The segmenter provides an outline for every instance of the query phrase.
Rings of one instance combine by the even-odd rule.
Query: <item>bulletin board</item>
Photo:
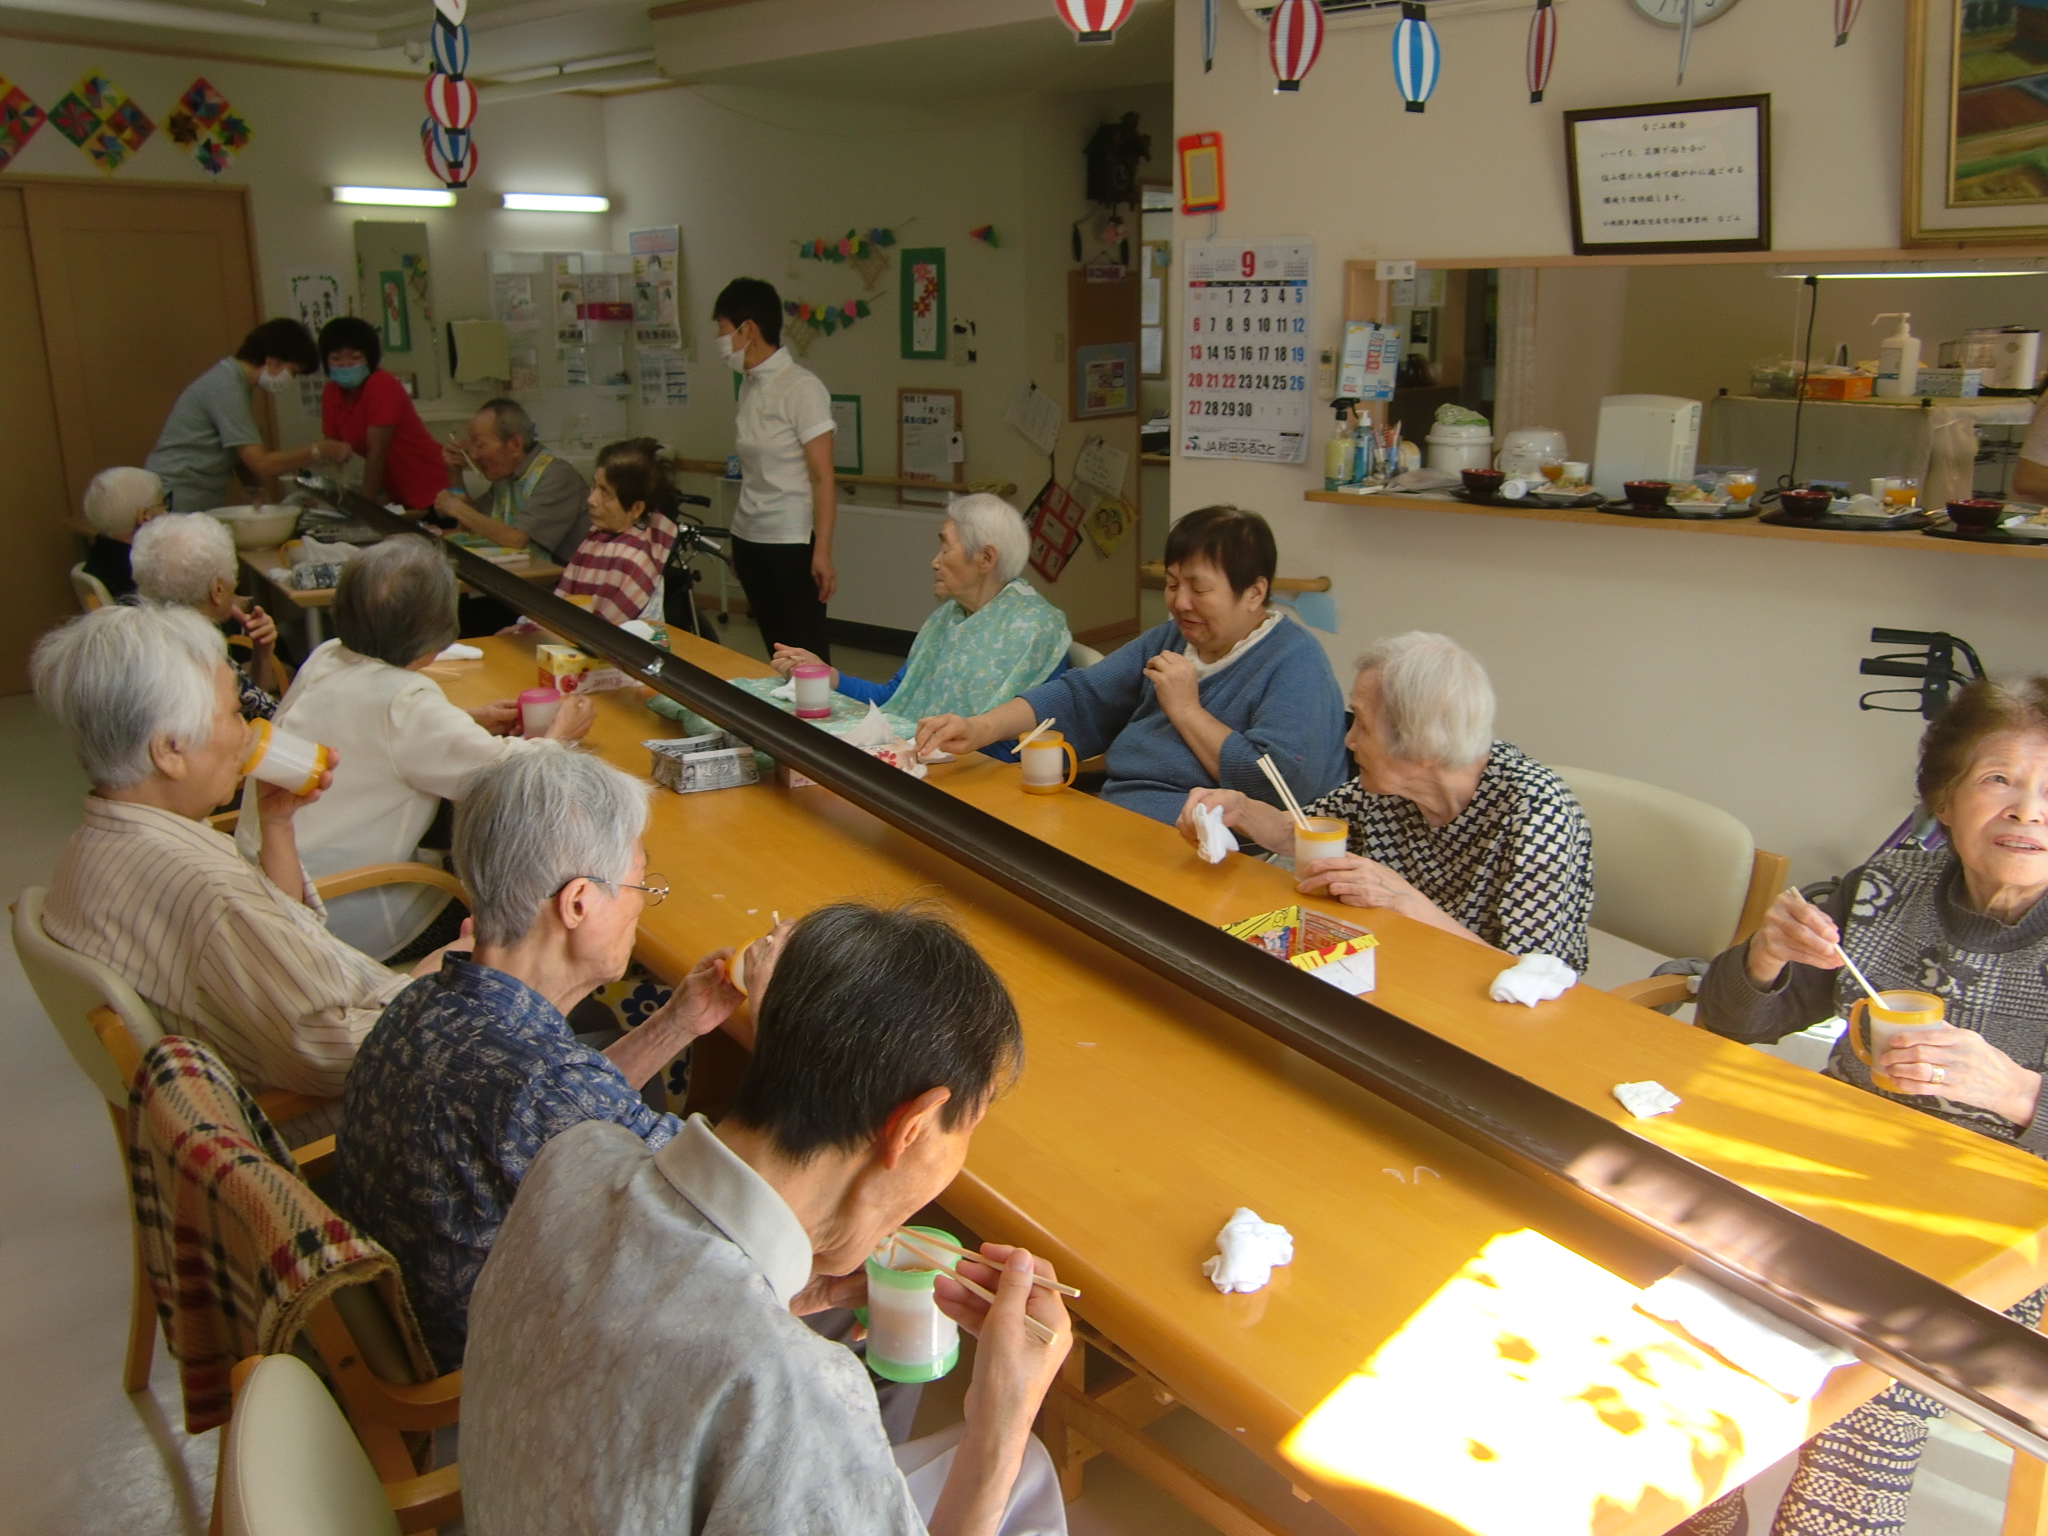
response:
[[[951,483],[965,479],[964,450],[961,437],[962,391],[958,389],[898,389],[898,479]],[[907,487],[901,489],[901,500],[910,504],[945,505],[949,492],[942,490],[924,491]]]
[[[1078,421],[1137,414],[1139,407],[1139,372],[1141,332],[1141,277],[1134,271],[1115,281],[1092,283],[1080,269],[1069,273],[1068,340],[1070,364],[1069,421]]]

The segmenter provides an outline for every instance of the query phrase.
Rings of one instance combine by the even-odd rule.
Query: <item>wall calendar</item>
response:
[[[1313,244],[1305,241],[1195,242],[1184,249],[1179,450],[1182,457],[1304,463],[1310,431],[1309,331],[1315,311],[1312,298]]]

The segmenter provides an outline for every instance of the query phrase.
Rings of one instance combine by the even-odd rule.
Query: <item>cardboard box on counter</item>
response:
[[[642,742],[652,755],[651,775],[656,782],[679,793],[693,793],[759,783],[759,772],[753,749],[726,733],[718,732],[702,736]]]
[[[538,686],[555,688],[564,694],[576,692],[593,692],[629,687],[633,681],[607,661],[586,654],[573,646],[545,643],[536,647]]]
[[[1922,368],[1918,370],[1916,389],[1918,395],[1940,397],[1978,397],[1981,392],[1983,370],[1976,368]]]

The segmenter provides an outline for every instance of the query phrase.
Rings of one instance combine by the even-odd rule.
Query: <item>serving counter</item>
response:
[[[674,978],[701,952],[758,938],[776,908],[791,916],[832,901],[940,896],[1013,991],[1028,1045],[1021,1083],[991,1110],[944,1204],[976,1232],[1043,1251],[1083,1293],[1076,1307],[1104,1358],[1131,1368],[1104,1386],[1071,1362],[1042,1427],[1063,1462],[1092,1445],[1132,1463],[1228,1532],[1277,1529],[1141,1430],[1168,1402],[1183,1402],[1360,1532],[1650,1536],[1771,1463],[1883,1384],[1866,1366],[1837,1369],[1814,1401],[1793,1403],[1632,1309],[1641,1287],[1671,1269],[1670,1259],[1543,1185],[1398,1109],[830,791],[763,784],[685,797],[656,790],[647,853],[673,894],[643,916],[638,953],[655,972]],[[2009,1305],[2048,1278],[2048,1169],[2029,1156],[1581,986],[1533,1010],[1488,1002],[1485,986],[1506,960],[1488,947],[1382,912],[1358,912],[1379,938],[1376,1005],[1992,1307]],[[1212,924],[1299,901],[1281,870],[1239,855],[1209,867],[1170,829],[1081,794],[1024,796],[1014,768],[976,757],[931,769],[933,786]],[[1236,1206],[1290,1228],[1297,1254],[1263,1292],[1219,1297],[1198,1269]],[[535,677],[526,642],[485,639],[485,659],[430,669],[463,706],[515,694]],[[649,768],[643,740],[678,733],[632,697],[600,694],[588,748],[639,777]],[[1629,1123],[1611,1087],[1650,1077],[1684,1100],[1673,1116]],[[720,676],[761,675],[761,664],[679,633],[677,655]]]

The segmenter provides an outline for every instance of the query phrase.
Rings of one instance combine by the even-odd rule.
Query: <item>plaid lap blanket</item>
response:
[[[345,1286],[367,1283],[377,1286],[406,1343],[418,1380],[433,1374],[391,1255],[334,1213],[300,1178],[290,1152],[261,1109],[217,1056],[195,1039],[166,1035],[146,1053],[131,1088],[127,1132],[131,1186],[144,1261],[168,1349],[179,1365],[187,1432],[196,1434],[226,1422],[231,1408],[230,1370],[244,1356],[289,1350],[312,1307]]]
[[[592,527],[579,544],[556,587],[556,596],[586,595],[593,598],[592,610],[597,616],[617,625],[644,616],[653,599],[678,533],[675,523],[659,512],[649,512],[640,524],[618,533]]]

